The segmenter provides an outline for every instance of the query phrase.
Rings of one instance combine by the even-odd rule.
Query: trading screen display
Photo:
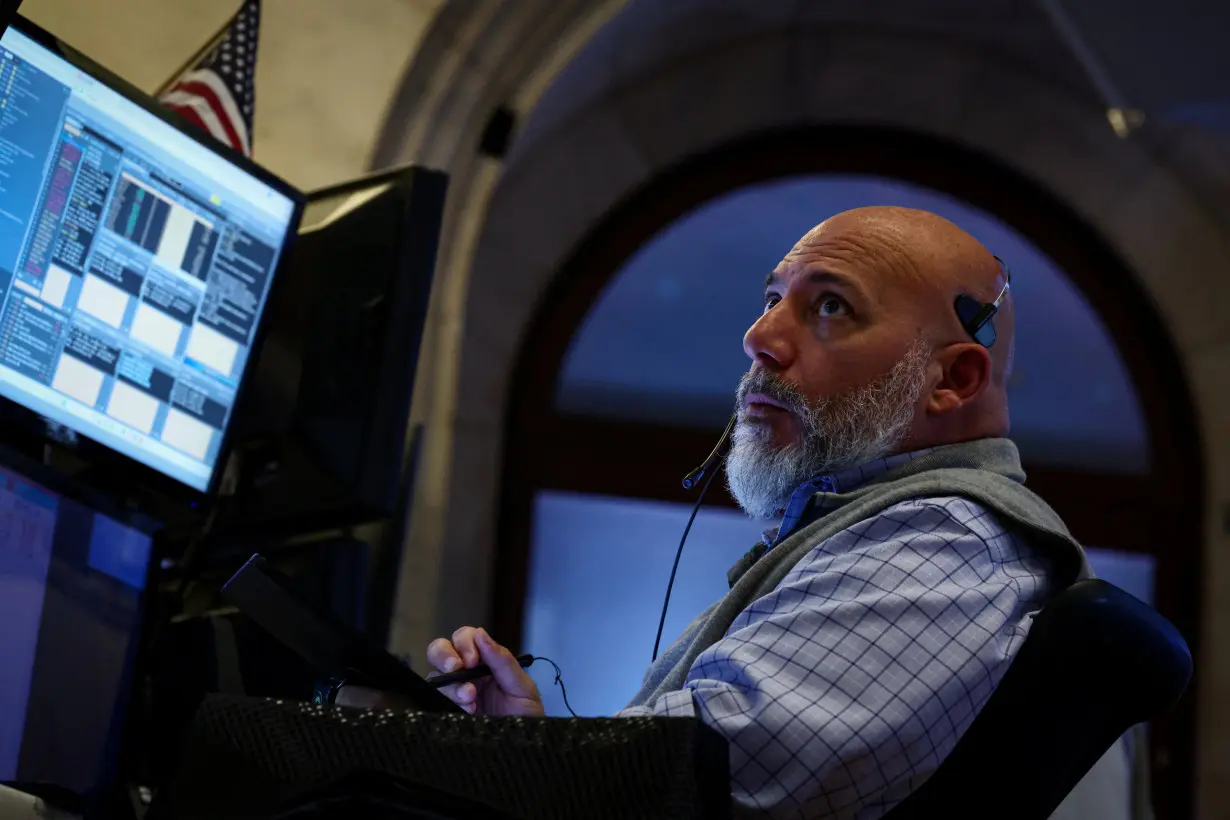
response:
[[[200,491],[209,486],[279,257],[294,217],[293,200],[187,136],[12,27],[0,41],[0,394]]]
[[[133,684],[135,651],[141,628],[142,600],[151,554],[151,536],[36,483],[14,471],[0,467],[0,636],[0,717],[0,781],[52,782],[85,794],[100,783],[116,750]]]

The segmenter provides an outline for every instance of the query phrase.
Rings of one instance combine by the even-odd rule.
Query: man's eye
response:
[[[816,306],[817,314],[822,317],[828,317],[848,314],[849,310],[848,305],[841,298],[830,295],[822,297],[818,302]]]
[[[780,297],[776,295],[771,294],[765,296],[764,311],[766,312],[780,301]]]

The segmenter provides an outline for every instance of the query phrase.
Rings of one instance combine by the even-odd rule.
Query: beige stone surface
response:
[[[831,121],[836,114],[854,123],[885,124],[905,119],[920,129],[941,136],[955,135],[970,104],[970,89],[980,76],[980,60],[974,55],[937,45],[907,33],[887,34],[873,30],[842,31],[814,23],[793,32],[800,91],[798,104],[810,121]]]
[[[1230,691],[1230,653],[1224,649],[1230,644],[1230,533],[1227,529],[1230,512],[1230,336],[1229,332],[1219,341],[1192,352],[1188,357],[1187,367],[1201,418],[1201,432],[1206,454],[1206,478],[1208,483],[1207,548],[1205,567],[1205,592],[1201,662],[1195,671],[1199,687],[1199,736],[1201,817],[1220,818],[1230,814],[1230,706],[1226,696]]]
[[[749,120],[780,122],[785,118],[800,123],[805,116],[799,102],[802,84],[797,72],[796,55],[788,39],[770,32],[690,54],[657,68],[650,83],[630,78],[608,96],[608,105],[620,114],[624,130],[631,135],[632,141],[656,168],[665,168],[676,159],[742,136]],[[663,129],[662,124],[687,118],[692,127]]]
[[[239,7],[239,0],[115,0],[108,2],[93,0],[23,0],[20,13],[103,65],[144,90],[153,91],[209,39]]]
[[[1159,302],[1178,346],[1191,350],[1202,349],[1230,335],[1230,312],[1224,308],[1230,304],[1230,236],[1208,208],[1193,200],[1190,190],[1168,169],[1154,165],[1120,193],[1116,202],[1108,208],[1102,219],[1131,266],[1140,273]]]
[[[1116,138],[1098,106],[1068,89],[1026,73],[985,69],[979,72],[962,100],[962,116],[953,134],[958,140],[987,152],[1031,177],[1044,188],[1061,196],[1070,206],[1092,223],[1151,167],[1152,159],[1138,142]]]
[[[257,72],[254,159],[297,186],[307,190],[353,177],[366,171],[372,143],[382,121],[388,101],[422,35],[443,0],[263,0]],[[146,91],[156,90],[223,25],[239,6],[238,0],[25,0],[20,11],[29,18]]]

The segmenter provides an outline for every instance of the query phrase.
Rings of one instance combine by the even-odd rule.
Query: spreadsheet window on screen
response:
[[[280,253],[293,218],[294,203],[283,194],[193,140],[11,27],[0,39],[0,365],[0,394],[198,490],[208,488]]]

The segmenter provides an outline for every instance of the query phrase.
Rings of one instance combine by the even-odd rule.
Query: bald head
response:
[[[814,227],[792,249],[785,259],[804,259],[844,245],[862,250],[867,264],[864,277],[878,288],[894,290],[900,295],[913,297],[920,322],[934,343],[951,338],[969,340],[952,306],[959,295],[966,294],[984,303],[994,301],[1005,284],[1004,271],[991,252],[966,231],[945,218],[926,211],[893,206],[876,206],[856,209],[836,215]],[[994,386],[1003,387],[1011,370],[1014,335],[1012,299],[1009,291],[993,319],[998,341],[991,347]]]
[[[992,322],[998,337],[989,350],[973,339],[956,312],[955,302],[963,294],[983,303],[994,301],[1005,285],[1004,271],[991,253],[963,229],[932,213],[896,207],[873,207],[840,213],[811,229],[787,254],[766,280],[765,312],[745,335],[744,348],[754,363],[740,387],[735,443],[726,469],[739,501],[754,497],[757,477],[776,472],[785,478],[759,494],[762,504],[743,504],[752,514],[765,514],[789,489],[817,474],[896,452],[1008,434],[1006,383],[1012,360],[1013,322],[1011,299],[1006,296]]]

